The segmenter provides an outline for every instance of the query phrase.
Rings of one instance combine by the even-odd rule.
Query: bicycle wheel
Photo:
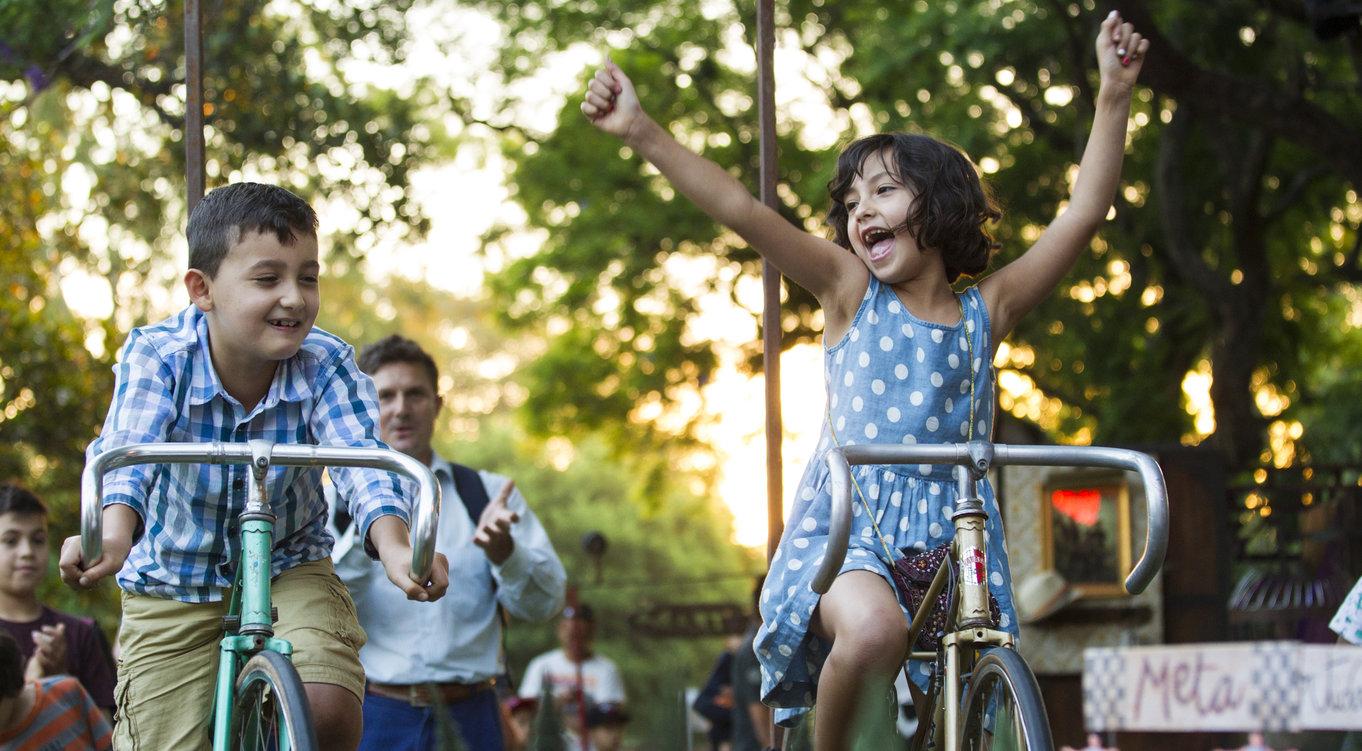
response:
[[[961,717],[960,748],[964,751],[1053,751],[1054,747],[1039,687],[1033,674],[1019,654],[1009,648],[995,648],[986,653],[977,663],[970,677],[963,713]]]
[[[254,655],[241,670],[236,683],[230,748],[242,751],[264,751],[269,750],[314,751],[318,749],[304,687],[295,668],[289,660],[277,652],[265,651]]]

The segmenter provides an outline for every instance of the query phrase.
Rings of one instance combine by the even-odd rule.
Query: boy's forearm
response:
[[[136,510],[126,504],[116,503],[105,507],[102,512],[102,538],[106,544],[111,541],[121,543],[125,547],[130,547],[134,536],[141,523],[141,519]]]
[[[396,560],[390,556],[409,556],[411,548],[408,528],[401,518],[394,515],[383,515],[374,520],[368,528],[368,539],[381,560]]]
[[[1132,90],[1126,87],[1107,86],[1099,90],[1092,127],[1066,214],[1073,220],[1081,221],[1095,232],[1105,220],[1114,199],[1119,182],[1123,162]]]
[[[682,145],[658,123],[645,116],[625,140],[627,144],[653,165],[685,196],[714,220],[741,233],[745,219],[751,215],[750,210],[756,200],[745,186],[717,164]]]

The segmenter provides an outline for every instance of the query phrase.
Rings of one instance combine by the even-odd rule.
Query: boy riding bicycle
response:
[[[379,448],[373,383],[356,368],[351,347],[313,325],[319,308],[317,219],[307,203],[280,187],[240,182],[210,192],[195,208],[188,223],[189,267],[184,279],[192,304],[173,318],[132,331],[117,364],[115,394],[101,434],[88,448],[90,458],[109,448],[143,442],[268,440],[274,442]],[[60,556],[63,580],[82,589],[115,572],[123,597],[115,740],[118,749],[205,748],[223,618],[237,565],[236,518],[246,503],[250,469],[244,466],[154,465],[111,470],[104,483],[102,557],[82,562],[79,536],[66,539]],[[294,644],[293,662],[304,681],[321,748],[353,748],[358,745],[364,677],[357,653],[365,639],[349,596],[332,569],[320,468],[274,467],[267,480],[277,519],[271,569],[273,598],[279,613],[275,635]],[[388,578],[412,600],[438,600],[448,586],[447,563],[439,554],[424,586],[410,580],[411,550],[407,529],[410,495],[393,475],[372,468],[331,469],[368,551],[382,563]]]

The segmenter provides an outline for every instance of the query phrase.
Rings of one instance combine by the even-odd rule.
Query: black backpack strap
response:
[[[450,462],[453,474],[453,482],[456,490],[461,499],[470,518],[476,527],[482,513],[491,502],[485,484],[477,471],[464,465]]]
[[[491,503],[486,487],[477,471],[467,466],[451,462],[452,478],[456,490],[461,499],[470,518],[476,526],[484,509]],[[337,532],[343,534],[354,521],[348,511],[338,499],[337,506],[334,512],[334,521]]]
[[[490,498],[483,480],[477,471],[461,464],[450,462],[453,473],[453,482],[458,493],[475,528],[479,523],[481,515],[490,502]],[[506,630],[509,625],[509,617],[504,609],[498,601],[497,606],[498,616],[502,625],[502,648],[505,649]],[[510,676],[508,668],[505,674],[509,682]],[[497,588],[493,579],[493,590]]]

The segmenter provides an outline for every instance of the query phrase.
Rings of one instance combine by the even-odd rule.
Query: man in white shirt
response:
[[[556,703],[564,714],[564,726],[575,736],[580,738],[586,714],[594,707],[606,705],[619,706],[625,702],[624,685],[617,666],[610,658],[593,653],[595,629],[594,613],[588,605],[578,604],[566,607],[556,630],[561,647],[536,657],[529,664],[519,688],[522,697],[540,696],[546,684]]]
[[[367,678],[361,751],[428,751],[436,746],[444,722],[435,716],[432,705],[442,705],[470,751],[502,751],[504,745],[494,681],[501,672],[501,612],[526,620],[547,620],[563,605],[566,573],[540,523],[508,478],[455,465],[432,451],[432,433],[442,400],[437,391],[438,371],[432,358],[417,343],[394,334],[365,348],[359,356],[359,367],[373,378],[378,391],[381,439],[393,448],[429,464],[442,486],[443,499],[436,548],[448,557],[455,584],[445,598],[434,603],[416,603],[386,592],[384,570],[367,556],[344,518],[334,518],[338,538],[333,553],[337,573],[348,587],[369,640],[359,653]]]

